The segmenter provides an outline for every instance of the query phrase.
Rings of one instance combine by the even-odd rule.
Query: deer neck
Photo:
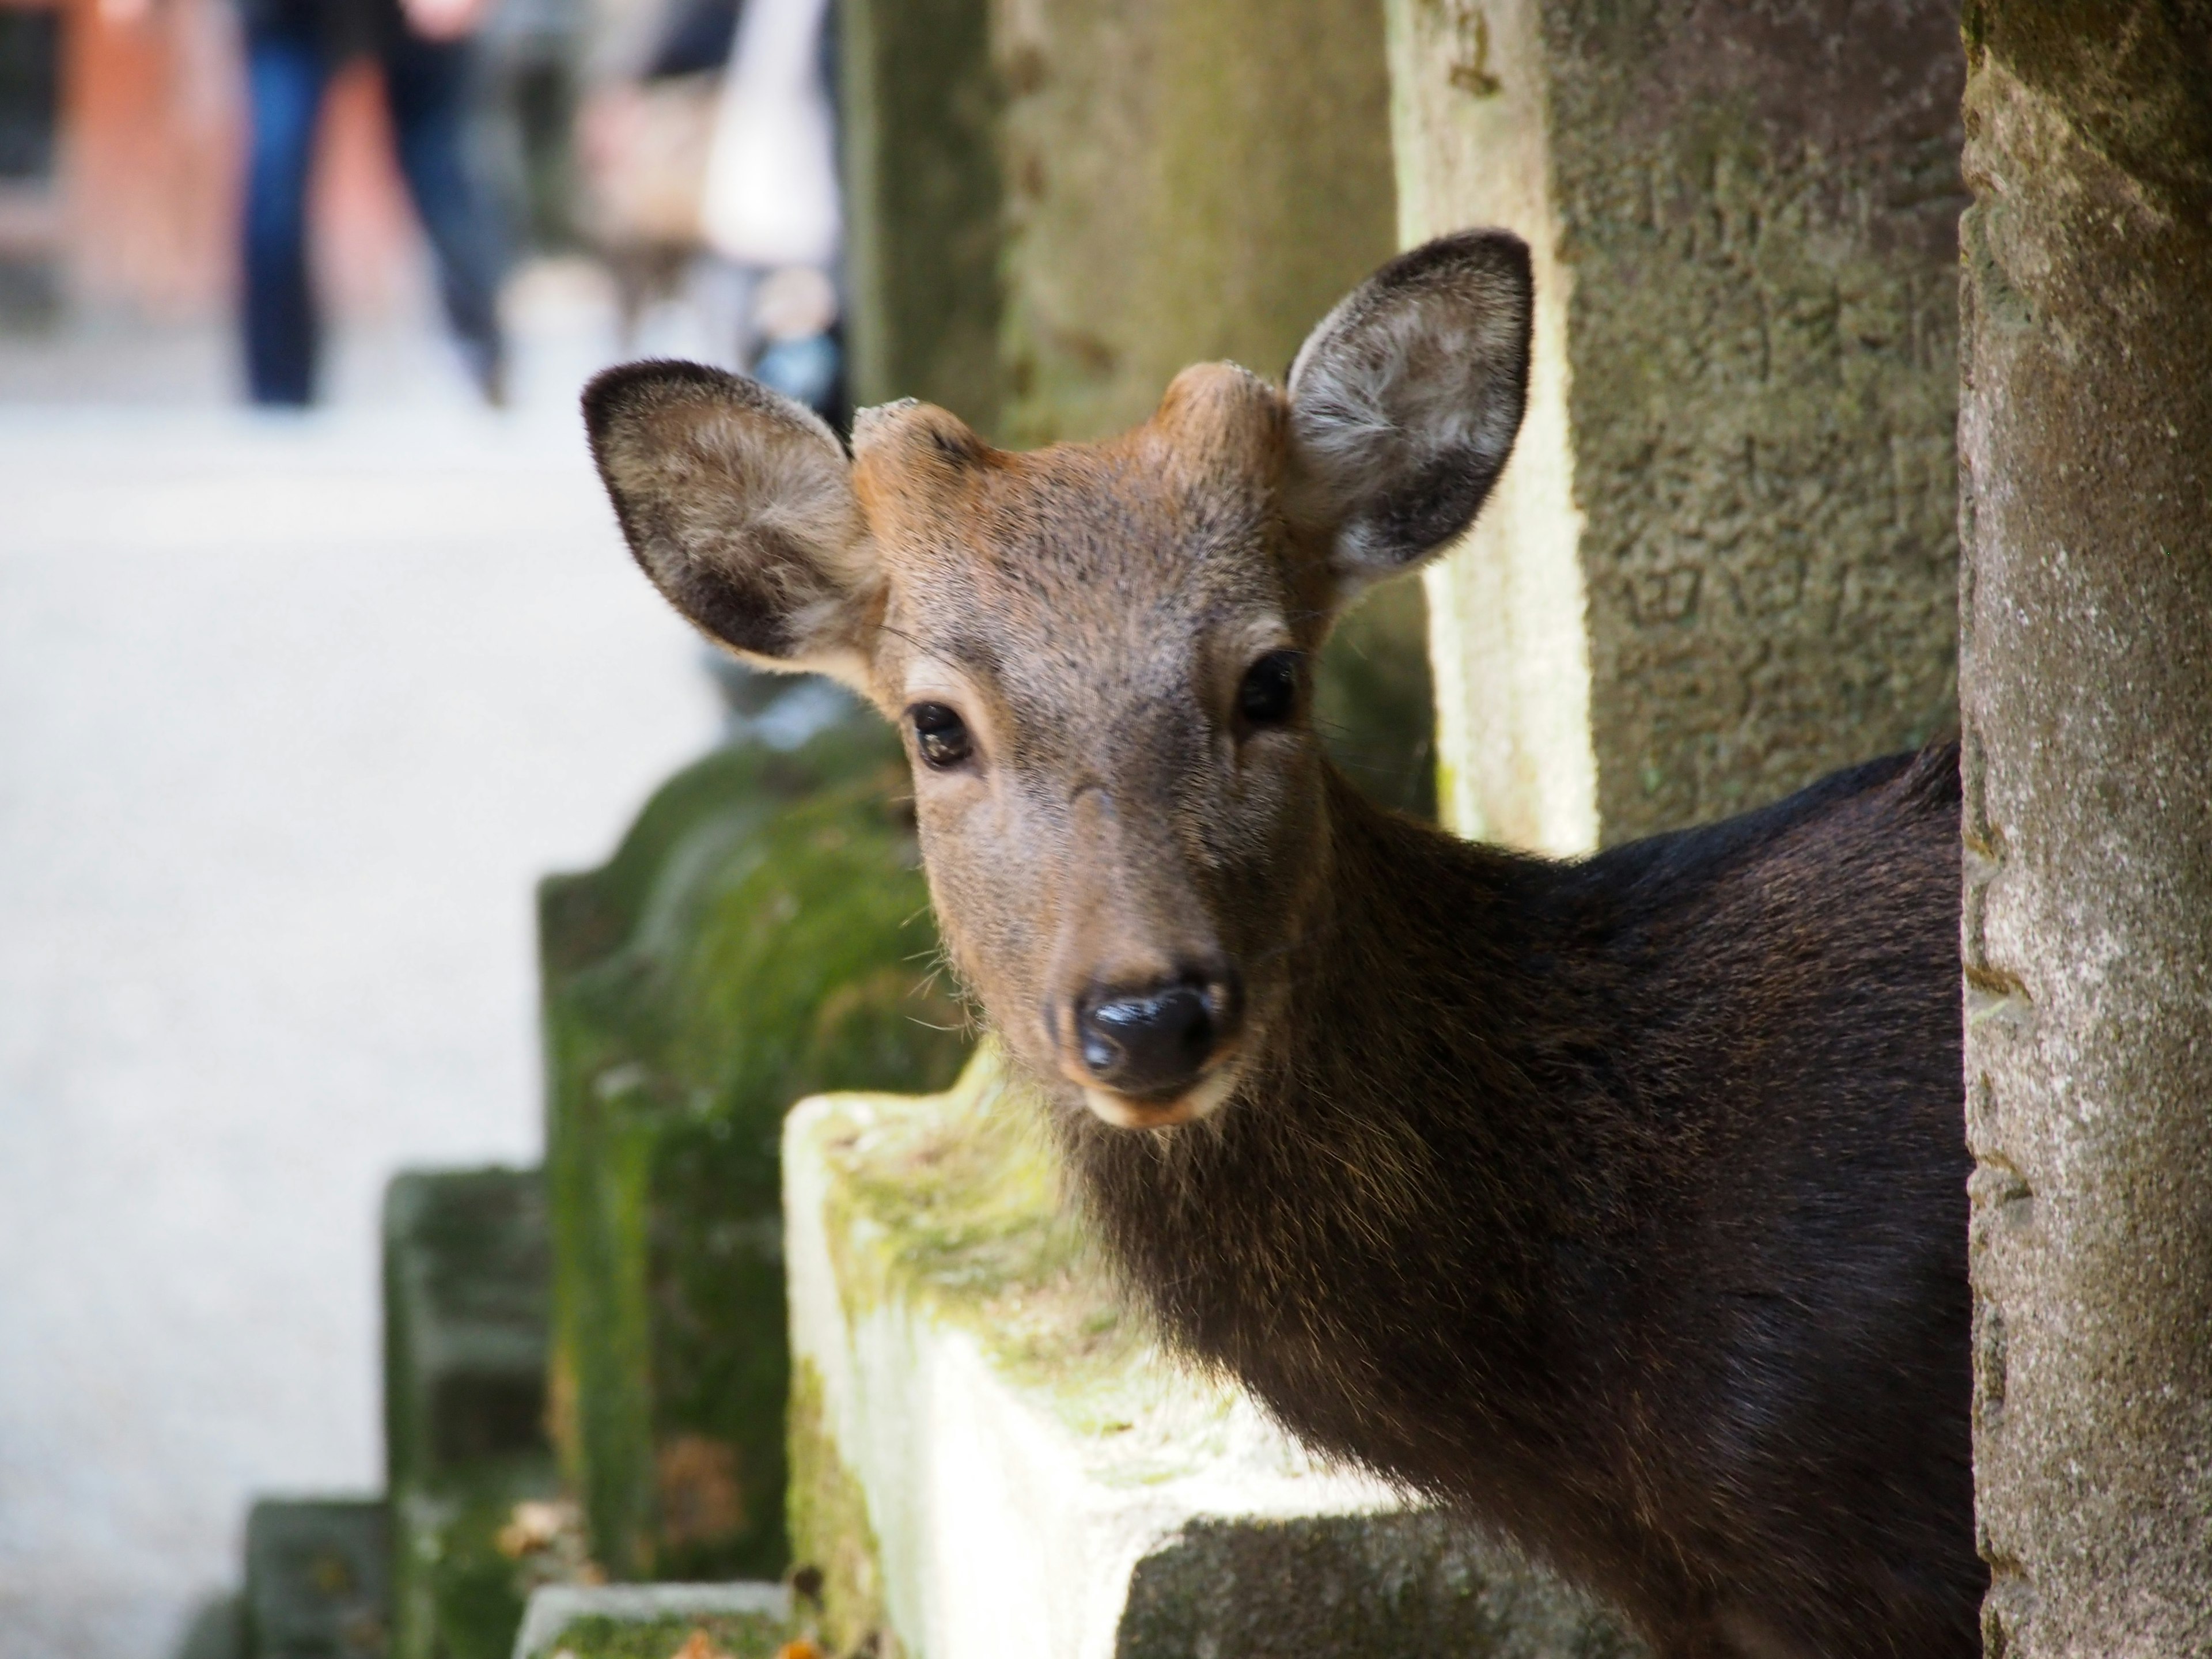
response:
[[[1374,806],[1332,774],[1328,785],[1329,870],[1308,911],[1292,994],[1234,1097],[1215,1118],[1164,1133],[1117,1132],[1076,1113],[1058,1115],[1071,1163],[1096,1222],[1157,1311],[1170,1340],[1259,1382],[1282,1373],[1281,1394],[1310,1393],[1286,1374],[1340,1375],[1346,1364],[1391,1365],[1354,1309],[1360,1300],[1397,1303],[1399,1339],[1522,1344],[1553,1297],[1557,1241],[1583,1226],[1591,1167],[1571,1042],[1582,1001],[1527,968],[1558,957],[1543,918],[1549,865],[1474,846]]]

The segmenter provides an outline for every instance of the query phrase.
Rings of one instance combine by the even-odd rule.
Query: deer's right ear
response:
[[[880,578],[843,448],[828,426],[805,408],[752,380],[690,362],[643,362],[606,370],[588,385],[582,401],[592,453],[629,547],[643,571],[676,609],[716,641],[768,668],[825,672],[866,693],[866,630]]]
[[[1333,570],[1342,594],[1418,562],[1443,548],[1472,522],[1508,458],[1523,413],[1531,343],[1533,295],[1529,252],[1517,236],[1488,229],[1441,238],[1399,256],[1353,291],[1318,325],[1300,351],[1289,376],[1296,515],[1329,532]]]

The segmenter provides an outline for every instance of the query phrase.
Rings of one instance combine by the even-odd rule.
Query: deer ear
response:
[[[1426,559],[1471,524],[1508,458],[1522,416],[1531,341],[1532,279],[1527,246],[1511,233],[1485,229],[1433,240],[1389,262],[1348,296],[1316,328],[1294,362],[1290,378],[1295,514],[1329,532],[1332,562],[1341,590],[1348,592]]]
[[[866,693],[866,630],[879,577],[844,450],[830,429],[811,411],[754,381],[694,363],[647,361],[603,372],[586,389],[582,404],[592,453],[634,557],[662,594],[696,626],[741,655],[769,668],[825,672]]]

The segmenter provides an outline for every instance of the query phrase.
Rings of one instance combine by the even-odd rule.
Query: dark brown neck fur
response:
[[[1296,1432],[1506,1528],[1636,1613],[1670,1651],[1730,1653],[1729,1620],[1785,1653],[1969,1653],[1980,1577],[1966,1511],[1963,1150],[1958,1114],[1955,760],[1942,751],[1845,773],[1761,815],[1562,866],[1471,845],[1379,811],[1331,780],[1333,878],[1300,943],[1301,977],[1279,1042],[1218,1118],[1165,1134],[1129,1134],[1064,1114],[1067,1147],[1097,1220],[1173,1342],[1237,1375]]]

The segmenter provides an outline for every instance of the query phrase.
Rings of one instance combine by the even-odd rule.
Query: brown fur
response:
[[[1008,1049],[1043,1084],[1086,1202],[1171,1340],[1238,1376],[1296,1431],[1510,1532],[1628,1608],[1668,1656],[1968,1655],[1981,1577],[1971,1542],[1957,977],[1956,757],[1881,761],[1731,823],[1560,865],[1469,845],[1370,806],[1328,767],[1304,715],[1256,726],[1239,714],[1242,677],[1269,652],[1317,653],[1334,616],[1364,583],[1426,557],[1474,516],[1520,417],[1528,317],[1526,253],[1494,234],[1450,239],[1395,261],[1321,325],[1285,392],[1228,365],[1187,370],[1148,424],[1108,444],[1002,454],[937,409],[874,410],[858,430],[848,494],[826,486],[841,459],[826,432],[750,388],[674,365],[616,370],[586,395],[596,449],[639,561],[688,615],[756,657],[839,671],[903,724],[924,704],[957,711],[973,758],[940,769],[915,752],[918,817],[945,938]],[[1200,1082],[1170,1099],[1121,1099],[1085,1069],[1072,1012],[1090,987],[1164,981],[1194,962],[1225,963],[1240,990]]]

